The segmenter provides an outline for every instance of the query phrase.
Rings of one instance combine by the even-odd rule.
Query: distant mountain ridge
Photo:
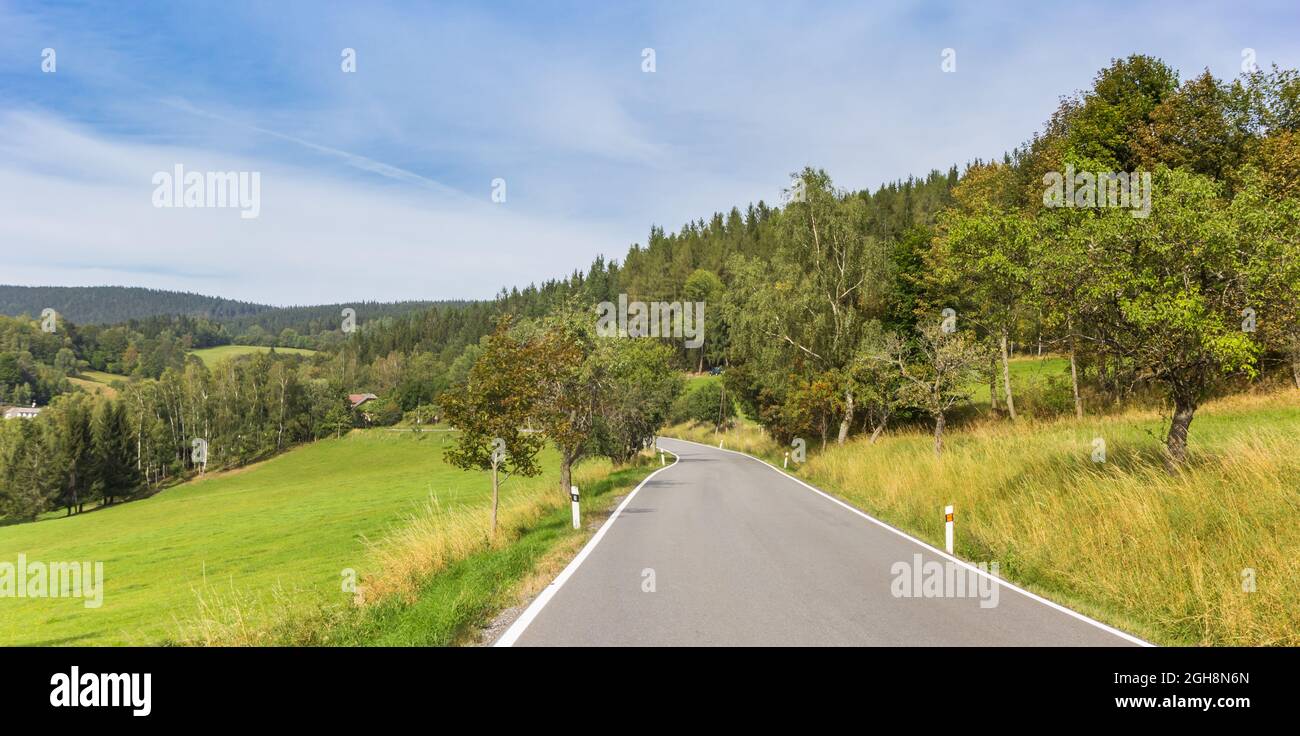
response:
[[[192,293],[135,287],[113,286],[76,287],[0,285],[0,315],[38,317],[45,308],[52,308],[63,318],[80,325],[114,324],[160,316],[178,316],[199,317],[240,328],[263,323],[265,329],[277,331],[285,326],[303,330],[318,323],[338,323],[340,311],[347,306],[355,307],[362,318],[396,315],[420,310],[437,305],[457,305],[469,303],[462,300],[436,301],[409,301],[389,303],[361,302],[346,304],[279,307]]]
[[[11,316],[39,316],[44,309],[52,308],[64,318],[78,324],[111,324],[163,315],[179,315],[220,320],[252,316],[276,309],[271,306],[191,293],[135,287],[111,286],[80,287],[0,285],[0,314]]]

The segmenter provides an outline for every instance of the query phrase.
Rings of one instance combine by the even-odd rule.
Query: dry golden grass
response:
[[[179,634],[172,643],[187,646],[259,646],[320,645],[328,643],[328,632],[340,621],[352,614],[351,610],[335,606],[303,606],[305,591],[290,591],[278,586],[272,593],[274,604],[267,606],[263,601],[236,590],[207,589],[198,593],[199,615],[175,623]]]
[[[934,457],[930,435],[917,431],[884,436],[874,446],[859,438],[810,456],[796,474],[876,516],[934,544],[943,544],[942,507],[956,506],[956,554],[971,561],[998,561],[1004,576],[1078,610],[1161,644],[1300,645],[1300,392],[1237,396],[1207,405],[1192,424],[1190,463],[1173,476],[1161,464],[1160,445],[1165,420],[1156,412],[1136,412],[1109,417],[1020,423],[988,422],[950,433],[943,457]],[[729,433],[725,447],[762,455],[779,466],[783,450],[750,425]],[[1092,462],[1093,440],[1106,440],[1106,463]],[[677,436],[709,442],[698,430],[683,429]]]
[[[677,437],[717,447],[721,441],[725,449],[768,456],[779,455],[781,450],[771,438],[757,425],[747,421],[743,421],[722,432],[716,432],[712,427],[687,423],[665,429],[661,435],[668,437]]]
[[[397,595],[412,601],[422,582],[450,563],[482,550],[506,545],[542,516],[563,504],[564,500],[553,479],[516,480],[508,495],[503,494],[496,533],[492,534],[488,512],[480,506],[448,510],[442,507],[436,496],[430,497],[424,508],[381,539],[370,545],[371,566],[376,572],[366,578],[358,589],[357,603],[363,605]],[[581,487],[608,472],[608,463],[583,465],[574,472],[574,482]]]

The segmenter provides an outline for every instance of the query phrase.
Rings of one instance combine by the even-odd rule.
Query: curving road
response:
[[[1133,646],[1143,642],[953,562],[938,550],[897,531],[751,457],[685,441],[660,438],[660,447],[678,455],[678,462],[650,477],[627,498],[582,552],[498,640],[496,645],[585,646],[877,645],[894,646]]]

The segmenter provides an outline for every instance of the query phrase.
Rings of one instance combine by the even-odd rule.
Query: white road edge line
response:
[[[657,469],[641,481],[625,498],[578,554],[562,571],[532,602],[527,608],[494,643],[492,647],[512,647],[518,639],[564,584],[574,573],[601,540],[613,523],[644,485],[658,474],[675,466],[681,458],[675,453],[665,450],[674,456],[674,463]]]
[[[746,453],[679,438],[665,436],[660,439],[678,441],[698,445],[707,449],[735,454],[761,463],[784,477],[797,483],[832,502],[897,535],[911,541],[952,562],[1036,601],[1137,645],[1147,647],[1154,647],[1155,645],[1028,591],[949,554],[883,521],[878,519],[790,474],[785,472],[763,459]]]

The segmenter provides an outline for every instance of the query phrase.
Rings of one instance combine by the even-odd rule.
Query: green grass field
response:
[[[177,639],[185,624],[200,614],[199,600],[240,599],[242,617],[291,600],[300,605],[343,603],[350,597],[341,590],[341,572],[349,567],[365,578],[375,564],[366,540],[379,540],[418,514],[434,493],[442,510],[485,508],[491,485],[486,473],[463,472],[442,463],[440,455],[448,433],[397,433],[369,431],[303,446],[259,465],[181,485],[149,498],[70,517],[0,527],[0,561],[15,562],[20,552],[30,561],[103,561],[106,592],[101,609],[86,609],[79,599],[0,598],[0,645],[144,644]],[[542,459],[547,472],[535,479],[512,479],[503,488],[503,505],[533,484],[556,482],[556,460],[548,450]]]
[[[209,348],[205,348],[192,351],[192,354],[198,357],[210,368],[225,359],[244,355],[269,352],[271,348],[259,346],[233,345],[225,345]],[[282,354],[313,355],[316,351],[307,349],[276,347],[276,352]]]
[[[707,373],[687,373],[683,375],[687,381],[687,389],[692,390],[704,384],[716,381],[721,380],[721,376]]]
[[[1054,380],[1062,382],[1063,391],[1069,392],[1069,360],[1065,358],[1045,355],[1042,359],[1032,356],[1015,357],[1009,360],[1009,368],[1012,383],[1013,397],[1019,401],[1021,394],[1040,391]],[[985,380],[970,386],[971,402],[980,408],[988,408],[990,404],[989,385]],[[1001,394],[1001,366],[999,362],[998,368],[999,394]]]

